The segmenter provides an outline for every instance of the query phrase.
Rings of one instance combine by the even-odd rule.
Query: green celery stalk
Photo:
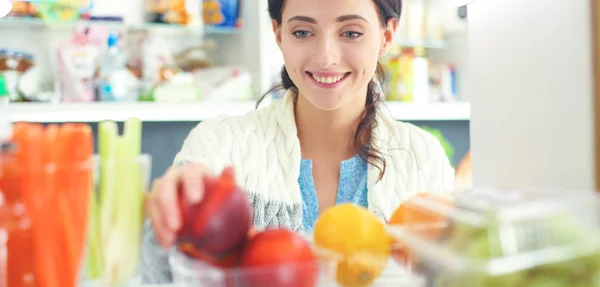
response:
[[[99,196],[100,202],[100,225],[102,245],[106,245],[108,235],[114,220],[114,212],[117,196],[116,185],[117,183],[116,178],[118,174],[116,165],[117,161],[117,153],[118,127],[116,123],[112,121],[104,121],[99,124],[99,134],[98,138],[99,142],[98,148],[100,160]]]
[[[117,156],[116,181],[115,206],[113,216],[115,220],[110,233],[106,247],[106,256],[108,283],[120,285],[126,283],[134,274],[138,265],[141,236],[143,208],[143,196],[142,167],[139,163],[141,148],[142,123],[136,119],[126,120],[124,135],[117,142]]]
[[[104,267],[104,256],[103,252],[106,241],[106,235],[111,223],[111,208],[114,204],[107,204],[114,196],[115,169],[108,163],[114,160],[116,149],[116,141],[118,128],[115,122],[107,121],[99,122],[98,135],[98,145],[99,175],[97,189],[91,197],[89,218],[87,272],[89,279],[97,279],[103,277]]]
[[[94,280],[102,277],[104,268],[103,251],[100,230],[99,214],[100,206],[97,197],[94,193],[90,198],[90,211],[88,226],[88,244],[87,273],[87,278]]]

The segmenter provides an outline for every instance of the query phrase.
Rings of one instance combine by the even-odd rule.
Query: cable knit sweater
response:
[[[241,116],[229,117],[224,116],[202,122],[195,127],[186,139],[182,148],[175,158],[174,165],[183,165],[189,162],[198,162],[216,171],[233,164],[238,184],[246,191],[254,209],[254,225],[257,230],[262,230],[268,227],[284,227],[296,230],[302,230],[302,200],[298,181],[301,163],[301,151],[294,116],[294,95],[292,91],[288,91],[283,98],[266,107]],[[439,142],[435,137],[413,125],[395,121],[383,106],[378,107],[377,125],[372,132],[373,144],[381,150],[386,160],[386,171],[382,179],[378,181],[379,170],[369,164],[367,173],[368,197],[368,209],[386,222],[399,204],[418,193],[427,192],[446,192],[452,189],[454,178],[454,171]],[[145,230],[142,264],[143,280],[147,282],[161,283],[169,280],[168,264],[163,251],[162,255],[147,223]]]

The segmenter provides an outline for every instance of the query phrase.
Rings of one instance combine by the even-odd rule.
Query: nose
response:
[[[329,37],[321,37],[318,42],[317,46],[315,50],[315,56],[314,58],[317,65],[321,68],[325,69],[335,65],[340,62],[341,54],[339,45],[336,40],[332,39]]]

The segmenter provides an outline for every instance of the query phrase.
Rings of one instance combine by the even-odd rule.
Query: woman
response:
[[[286,96],[267,107],[239,117],[222,117],[200,123],[190,134],[175,159],[174,167],[155,183],[146,206],[153,228],[146,227],[142,268],[145,282],[162,282],[170,279],[164,250],[173,244],[176,232],[181,225],[176,199],[176,189],[181,185],[187,199],[197,203],[202,197],[202,177],[233,165],[240,186],[246,190],[254,208],[254,226],[258,231],[268,227],[283,227],[295,230],[306,230],[311,228],[320,212],[340,202],[353,202],[364,206],[384,220],[388,219],[399,204],[419,192],[442,192],[452,188],[454,172],[439,142],[431,135],[410,124],[395,122],[382,108],[381,102],[384,97],[377,90],[377,82],[383,82],[383,72],[378,63],[378,57],[385,54],[391,46],[401,12],[401,0],[269,0],[269,11],[276,39],[285,61],[282,78]]]

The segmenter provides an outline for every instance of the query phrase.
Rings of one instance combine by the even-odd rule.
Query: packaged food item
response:
[[[18,17],[36,17],[37,15],[37,11],[35,7],[31,2],[27,1],[22,1],[18,0],[16,1],[12,1],[12,8],[10,12],[9,11],[9,16]]]
[[[54,92],[53,81],[48,81],[43,79],[43,72],[42,68],[38,66],[34,66],[21,75],[18,82],[17,87],[18,93],[20,97],[23,101],[30,102],[48,102],[53,101],[56,97],[56,93]]]
[[[414,70],[415,55],[412,49],[401,49],[397,48],[392,55],[386,65],[386,71],[389,76],[389,80],[387,84],[387,88],[388,90],[386,100],[391,101],[398,101],[411,102],[414,100],[415,88],[415,75]]]
[[[50,23],[55,23],[72,22],[78,20],[82,14],[86,13],[93,7],[93,0],[56,0],[54,1],[35,1],[35,7],[42,19]]]
[[[5,78],[7,87],[11,101],[18,101],[22,100],[18,92],[17,87],[20,77],[27,71],[34,66],[34,59],[33,55],[27,52],[7,49],[0,49],[0,72]]]
[[[202,91],[195,82],[192,74],[184,72],[178,73],[172,73],[165,71],[169,78],[152,89],[151,95],[151,99],[145,99],[147,100],[159,102],[194,102],[199,101],[202,97]]]
[[[78,29],[74,34],[72,38],[65,41],[59,45],[58,52],[58,59],[60,86],[62,101],[67,102],[89,102],[95,100],[95,95],[94,76],[97,68],[99,55],[101,50],[99,45],[88,38],[89,30]]]
[[[146,2],[146,21],[154,23],[177,24],[197,27],[201,27],[202,23],[202,10],[203,8],[200,0],[150,0]]]
[[[195,81],[200,88],[203,94],[202,100],[229,101],[240,101],[251,100],[252,96],[251,89],[251,76],[249,71],[243,67],[231,66],[218,66],[196,71],[194,74]]]
[[[240,7],[241,8],[239,0],[203,0],[204,24],[209,25],[225,27],[241,27]]]
[[[468,286],[472,287],[485,286],[597,286],[600,270],[600,206],[597,194],[558,189],[539,189],[527,188],[515,190],[483,188],[455,193],[413,198],[404,204],[403,218],[411,218],[400,225],[391,226],[390,232],[405,248],[414,271],[425,276],[429,286]]]
[[[224,19],[224,15],[222,14],[220,6],[220,2],[217,0],[204,0],[203,3],[203,10],[204,24],[207,25],[217,25],[223,23]]]

